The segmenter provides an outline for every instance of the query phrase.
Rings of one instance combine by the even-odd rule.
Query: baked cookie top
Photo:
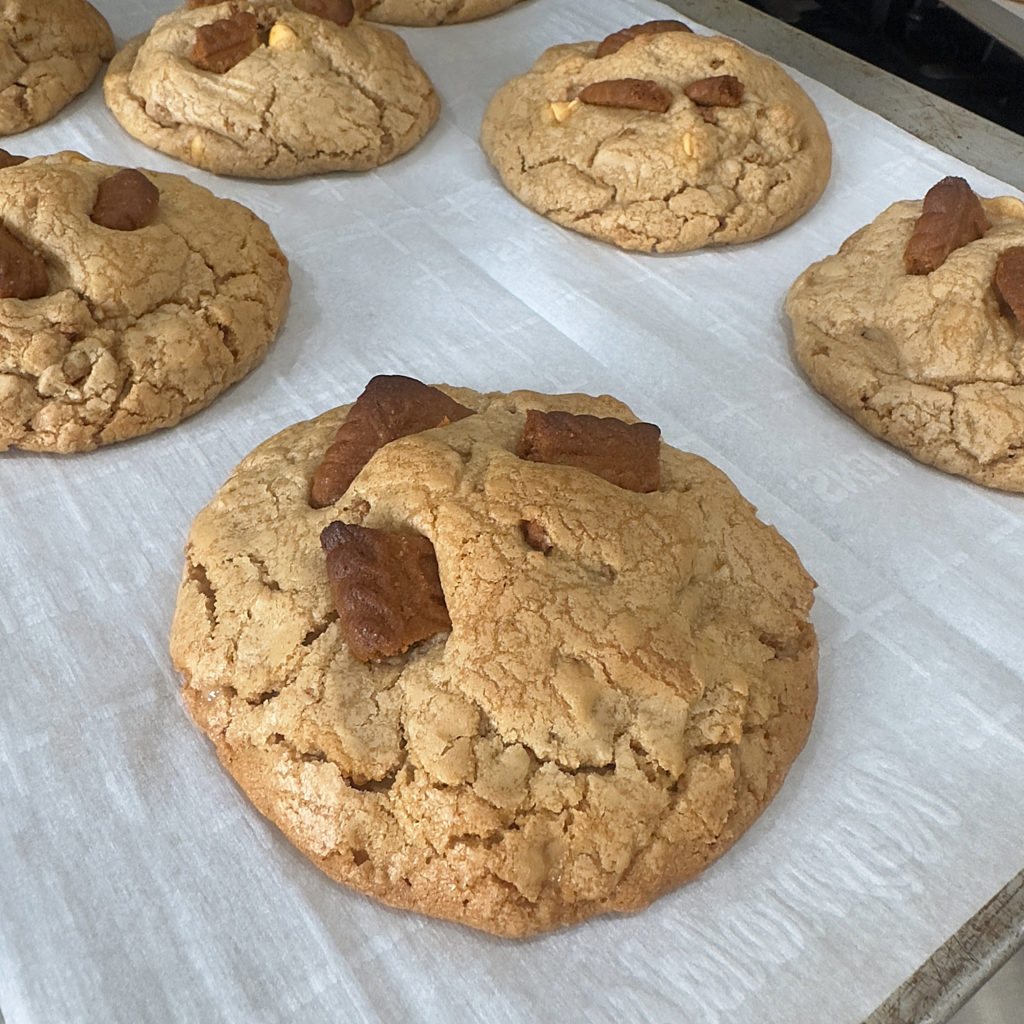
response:
[[[69,152],[32,159],[0,170],[0,450],[11,446],[40,451],[82,451],[172,425],[202,407],[260,362],[282,319],[290,287],[287,262],[266,225],[247,209],[176,175],[111,167]]]
[[[485,109],[480,141],[506,186],[523,204],[562,225],[628,249],[671,252],[755,239],[787,226],[814,204],[824,189],[830,174],[831,146],[826,127],[813,102],[778,64],[727,38],[696,35],[680,22],[658,22],[632,27],[603,41],[556,46],[544,52],[530,71],[502,85]]]
[[[926,207],[922,200],[897,202],[844,242],[839,251],[808,268],[793,284],[785,304],[793,329],[795,356],[817,389],[862,426],[923,462],[991,487],[1024,492],[1024,302],[1018,296],[1016,314],[1010,303],[1024,288],[1024,203],[1011,197],[975,200],[983,221],[969,223],[971,240],[944,246],[942,228],[930,247],[939,246],[938,255],[908,244]],[[946,179],[928,194],[941,202],[957,180],[960,192],[973,195],[964,179]]]
[[[0,135],[14,134],[44,122],[90,85],[103,62],[113,56],[115,45],[111,30],[102,15],[85,0],[0,0]]]
[[[367,20],[389,24],[411,26],[428,26],[459,23],[480,19],[500,12],[512,6],[521,0],[357,0],[356,5]]]
[[[104,80],[105,101],[127,132],[151,147],[214,173],[265,178],[287,178],[330,171],[372,169],[402,154],[418,142],[437,119],[440,103],[428,77],[412,58],[403,40],[393,32],[352,19],[344,24],[305,11],[284,0],[268,2],[232,1],[177,9],[158,19],[149,33],[131,40],[113,59]]]
[[[659,442],[659,432],[609,396],[478,393],[458,388],[429,389],[407,378],[375,378],[358,402],[285,429],[244,459],[192,526],[170,641],[187,708],[250,798],[312,860],[334,878],[387,903],[511,936],[540,932],[608,911],[633,911],[700,871],[730,846],[773,797],[807,736],[816,698],[816,640],[808,618],[813,585],[791,548],[709,463]],[[412,411],[395,396],[406,388],[442,394]]]

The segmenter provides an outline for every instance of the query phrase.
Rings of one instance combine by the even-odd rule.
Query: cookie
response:
[[[675,252],[756,239],[787,226],[812,206],[824,190],[830,174],[831,146],[825,124],[811,100],[778,64],[731,40],[694,34],[683,23],[661,21],[629,28],[602,41],[555,46],[545,52],[528,72],[504,84],[490,101],[482,122],[481,143],[508,190],[526,206],[563,226],[631,250]]]
[[[157,150],[214,173],[263,178],[287,178],[338,170],[367,170],[381,165],[412,148],[436,121],[440,103],[430,81],[396,33],[354,19],[345,24],[302,10],[286,1],[264,2],[233,1],[178,9],[158,19],[147,35],[134,38],[115,56],[104,79],[105,101],[129,134]]]
[[[806,269],[791,287],[785,306],[792,323],[795,356],[813,384],[828,399],[872,433],[920,461],[987,486],[1024,492],[1024,232],[1024,203],[1012,196],[978,200],[963,179],[949,178],[929,192],[929,199],[897,202],[844,242],[839,251]]]
[[[357,7],[367,20],[388,24],[419,27],[468,22],[493,15],[509,8],[522,0],[357,0]]]
[[[506,937],[537,933],[608,911],[635,911],[699,872],[728,848],[772,799],[808,734],[816,697],[816,639],[807,617],[814,587],[791,548],[708,462],[660,442],[660,431],[608,396],[491,394],[388,377],[374,379],[357,402],[286,429],[246,457],[192,525],[170,641],[187,708],[227,768],[263,814],[328,875],[387,904],[453,920]]]
[[[2,35],[0,42],[0,135],[17,133],[46,121],[91,84],[103,62],[113,56],[115,45],[111,30],[102,15],[84,0],[0,0]]]
[[[83,451],[169,426],[201,408],[260,362],[284,315],[290,284],[287,262],[266,225],[246,208],[216,196],[178,175],[111,167],[68,152],[29,160],[0,169],[0,450],[13,446],[36,451]]]

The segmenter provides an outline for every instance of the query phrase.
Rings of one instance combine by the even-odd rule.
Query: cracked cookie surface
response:
[[[90,85],[104,61],[113,55],[115,46],[111,30],[102,15],[84,0],[0,0],[0,134],[7,135],[17,133],[46,121]]]
[[[367,20],[389,24],[411,26],[428,26],[468,22],[496,14],[512,6],[522,0],[356,0],[356,6]]]
[[[540,932],[609,911],[633,912],[696,874],[728,848],[771,800],[807,737],[816,698],[816,639],[807,618],[814,587],[790,546],[756,514],[722,473],[700,458],[661,444],[661,487],[650,493],[631,492],[575,466],[526,461],[514,453],[530,408],[636,420],[624,405],[608,397],[488,394],[443,387],[474,415],[390,442],[375,453],[332,507],[310,507],[310,480],[349,407],[294,425],[256,448],[237,468],[191,528],[170,643],[188,710],[254,804],[328,875],[388,904],[450,919],[508,937]],[[363,664],[344,645],[327,578],[320,531],[335,521],[424,535],[433,545],[451,628],[398,655]]]
[[[412,58],[403,40],[393,32],[356,20],[345,27],[292,7],[288,2],[260,3],[233,0],[189,10],[183,7],[158,19],[149,33],[131,40],[113,59],[104,80],[105,101],[125,129],[145,144],[200,168],[219,174],[268,178],[286,178],[339,170],[370,170],[400,155],[416,144],[437,120],[440,103],[428,77]],[[256,15],[261,40],[254,50],[221,74],[195,67],[189,59],[198,29],[242,11]]]
[[[100,185],[119,170],[70,152],[37,158],[0,170],[0,224],[44,261],[48,288],[40,298],[0,298],[0,449],[11,446],[40,451],[83,451],[169,426],[201,408],[260,362],[284,315],[290,284],[287,262],[265,224],[245,208],[176,175],[146,171],[145,176],[160,192],[152,222],[135,230],[114,230],[90,219]]]
[[[481,142],[506,187],[525,205],[561,225],[632,250],[687,251],[708,245],[753,240],[785,227],[813,205],[830,177],[831,146],[826,128],[813,102],[779,65],[730,40],[677,30],[634,37],[615,52],[597,58],[598,42],[555,46],[544,53],[529,72],[503,85],[489,103],[482,122]],[[666,113],[577,102],[581,90],[596,83],[630,79],[653,82],[668,92],[671,103]],[[690,99],[683,90],[692,82],[729,75],[743,83],[743,97],[738,106],[704,106]]]
[[[793,284],[785,304],[793,328],[795,356],[816,388],[866,429],[923,462],[987,486],[1024,492],[1024,327],[1004,304],[992,283],[1000,253],[1024,244],[1024,203],[1011,197],[980,200],[990,225],[980,238],[956,249],[930,274],[907,274],[902,255],[924,205],[919,201],[897,202],[846,241],[837,253],[809,267]]]

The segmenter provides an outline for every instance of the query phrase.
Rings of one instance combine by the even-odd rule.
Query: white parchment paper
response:
[[[269,184],[213,177],[161,156],[128,138],[105,109],[98,84],[49,123],[5,143],[28,156],[68,147],[111,163],[180,172],[266,218],[291,260],[295,289],[287,322],[264,364],[205,411],[172,430],[81,456],[0,454],[0,1008],[8,1024],[64,1022],[537,1021],[843,1024],[859,1021],[1024,863],[1024,497],[994,493],[922,466],[869,436],[809,389],[792,361],[781,301],[795,276],[896,199],[919,196],[946,173],[964,174],[983,195],[1013,190],[925,145],[818,84],[801,79],[826,117],[835,143],[835,173],[822,201],[792,229],[754,244],[672,257],[634,256],[563,230],[529,212],[505,192],[476,144],[481,113],[492,92],[554,42],[598,38],[629,23],[675,14],[652,0],[532,0],[475,25],[401,31],[437,86],[444,105],[440,123],[413,152],[377,172]],[[607,918],[528,942],[509,942],[377,905],[328,881],[249,806],[184,713],[166,646],[188,524],[244,454],[279,428],[354,398],[375,372],[397,372],[479,388],[611,392],[662,428],[666,441],[711,458],[794,545],[819,584],[813,618],[821,640],[820,705],[811,738],[780,796],[734,849],[698,879],[633,918]],[[165,6],[156,0],[96,0],[121,42],[148,27]]]

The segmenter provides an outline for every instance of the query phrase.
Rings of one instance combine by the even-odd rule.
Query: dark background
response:
[[[1024,59],[936,0],[743,0],[752,6],[1015,132],[1024,136]]]

